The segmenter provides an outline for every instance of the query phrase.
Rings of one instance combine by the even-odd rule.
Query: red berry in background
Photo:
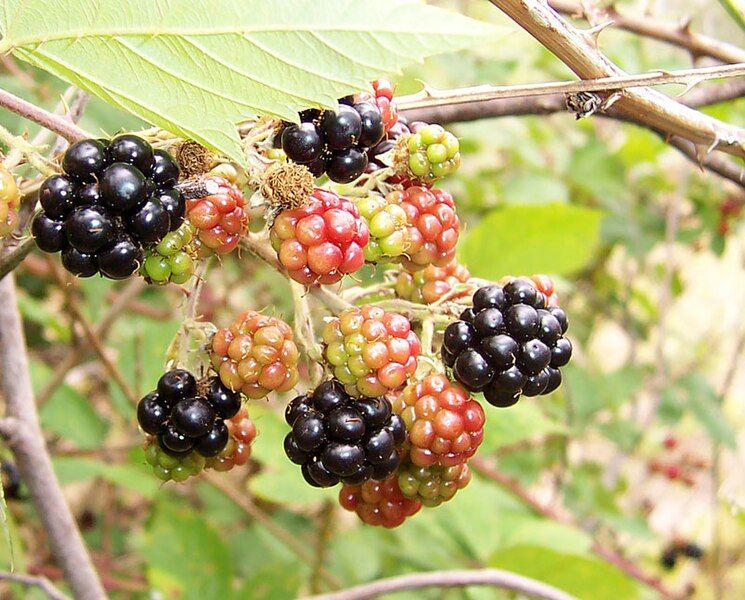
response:
[[[412,272],[402,268],[395,282],[395,290],[398,297],[414,302],[431,304],[450,294],[457,285],[466,283],[470,277],[469,270],[454,259],[444,267],[438,267],[434,265],[430,265],[423,269]],[[449,296],[453,299],[467,295],[469,290]]]
[[[245,198],[240,189],[221,178],[216,178],[211,181],[218,183],[218,189],[215,193],[199,198],[189,199],[186,204],[187,218],[196,229],[198,239],[201,245],[200,254],[208,254],[212,252],[218,254],[226,254],[235,249],[248,226],[248,217],[245,211]]]
[[[678,441],[674,436],[670,435],[665,438],[663,443],[665,448],[669,449],[673,449],[677,446],[678,442]]]
[[[402,524],[406,518],[415,514],[420,510],[422,505],[419,501],[406,498],[402,493],[398,484],[398,475],[394,474],[383,481],[370,480],[361,485],[344,485],[339,494],[339,501],[342,507],[350,511],[354,511],[363,522],[370,525],[393,528]]]
[[[410,450],[409,459],[415,466],[426,467],[436,465],[447,467],[464,463],[473,456],[483,439],[485,418],[484,412],[480,404],[459,384],[450,382],[445,375],[438,374],[429,376],[420,381],[409,384],[392,402],[393,410],[402,417],[409,433]]]
[[[401,191],[393,191],[388,195],[391,202],[399,203],[406,212],[409,226],[409,237],[408,258],[403,261],[404,266],[411,271],[419,270],[429,265],[444,267],[454,259],[458,240],[460,227],[452,196],[442,189],[411,186]]]
[[[280,319],[249,310],[240,314],[229,327],[218,330],[212,340],[211,361],[224,385],[233,390],[240,391],[248,397],[254,399],[264,398],[273,390],[284,392],[291,390],[296,384],[299,378],[297,367],[299,354],[291,327]]]
[[[348,394],[356,396],[378,397],[403,386],[416,369],[421,345],[407,318],[399,314],[385,311],[379,307],[367,305],[360,307],[351,307],[342,312],[339,316],[329,321],[323,331],[324,355],[333,368],[334,376],[343,383]]]
[[[329,191],[316,188],[307,204],[298,208],[281,212],[276,218],[271,228],[270,239],[281,263],[292,279],[306,285],[336,283],[346,274],[353,273],[364,265],[363,250],[369,240],[369,231],[356,206],[349,200]]]
[[[669,465],[665,467],[664,472],[665,475],[668,479],[673,480],[680,478],[681,474],[680,469],[677,465]]]
[[[236,415],[225,421],[229,434],[228,444],[216,457],[206,459],[206,467],[219,471],[227,471],[236,466],[245,465],[250,457],[252,444],[257,434],[255,425],[248,415],[246,408],[242,407]]]

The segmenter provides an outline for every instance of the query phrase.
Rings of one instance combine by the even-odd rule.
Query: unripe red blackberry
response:
[[[206,468],[210,468],[220,472],[230,470],[235,466],[241,466],[246,464],[251,454],[251,446],[257,434],[255,425],[248,415],[246,408],[242,407],[232,418],[225,420],[229,436],[226,446],[219,454],[206,460]]]
[[[547,306],[545,296],[531,280],[519,278],[510,281],[503,287],[497,284],[481,287],[473,294],[473,307],[462,314],[461,319],[450,324],[445,330],[441,354],[446,365],[452,368],[454,377],[470,391],[483,391],[485,399],[494,406],[505,407],[515,404],[521,395],[532,396],[553,392],[561,383],[560,367],[565,366],[571,357],[572,347],[568,339],[564,337],[568,324],[565,312],[557,306]]]
[[[356,206],[349,200],[329,191],[316,188],[307,204],[298,208],[281,212],[275,219],[270,232],[270,241],[278,256],[280,262],[292,279],[306,285],[319,283],[326,284],[338,282],[346,274],[353,273],[364,265],[363,251],[369,240],[369,231]]]
[[[483,429],[485,418],[482,407],[460,385],[450,382],[445,375],[435,374],[427,377],[420,381],[411,383],[399,394],[392,399],[393,411],[402,417],[409,435],[409,460],[417,466],[428,467],[432,465],[449,466],[463,463],[473,455],[483,440]]]
[[[460,227],[452,196],[445,191],[437,188],[430,189],[419,186],[411,186],[401,190],[394,191],[388,194],[387,199],[391,204],[399,204],[406,211],[409,228],[407,255],[408,259],[403,260],[404,266],[411,271],[421,269],[429,265],[444,267],[454,259]]]
[[[467,486],[471,479],[471,472],[467,464],[463,463],[447,467],[438,466],[420,467],[408,462],[404,462],[399,469],[398,477],[399,488],[404,496],[410,499],[420,501],[424,507],[435,507],[451,499],[457,491]]]
[[[398,484],[398,476],[394,474],[382,481],[371,480],[360,485],[344,485],[339,494],[339,501],[342,507],[347,510],[355,512],[362,521],[368,525],[381,526],[388,528],[393,528],[402,524],[406,518],[415,514],[421,509],[421,502],[407,498],[402,494]]]
[[[328,322],[323,331],[325,359],[333,366],[334,375],[344,386],[348,393],[354,396],[378,397],[403,386],[408,378],[416,371],[417,359],[422,346],[407,317],[370,305],[359,307],[350,307]]]
[[[398,111],[396,102],[393,100],[394,92],[394,86],[389,80],[381,78],[372,82],[373,93],[366,92],[359,95],[360,101],[374,103],[380,112],[384,129],[387,133],[398,121]]]
[[[299,378],[297,367],[299,354],[291,327],[279,318],[262,314],[250,309],[240,314],[229,327],[220,329],[213,337],[211,351],[211,361],[224,385],[233,390],[240,391],[249,398],[256,399],[265,397],[272,391],[287,392],[296,385]]]
[[[397,197],[385,197],[375,194],[371,194],[365,197],[357,199],[355,203],[367,225],[370,233],[370,239],[364,250],[364,257],[367,262],[376,263],[386,262],[401,256],[405,254],[409,248],[407,215],[401,205],[396,203]]]
[[[285,438],[285,451],[289,459],[302,467],[302,472],[307,482],[316,487],[329,487],[341,482],[357,485],[372,479],[382,480],[394,473],[400,462],[400,448],[406,438],[406,432],[401,418],[392,413],[390,403],[385,397],[356,399],[348,395],[338,381],[330,380],[322,383],[311,393],[295,398],[287,407],[285,414],[286,421],[292,428]]]
[[[200,252],[203,256],[211,253],[226,254],[235,249],[248,227],[248,216],[245,210],[245,197],[239,188],[222,178],[214,178],[209,181],[217,184],[217,191],[201,198],[194,198],[187,200],[186,207],[187,217],[189,221],[196,229],[198,239],[201,245]]]
[[[426,304],[431,304],[448,295],[452,300],[467,295],[467,290],[457,294],[452,294],[452,290],[458,285],[466,283],[470,277],[469,270],[454,259],[444,267],[438,267],[434,265],[430,265],[421,270],[411,272],[403,268],[399,271],[395,284],[396,296],[414,302]]]
[[[7,236],[15,230],[18,220],[18,208],[20,204],[20,192],[12,173],[4,167],[0,167],[0,238]]]

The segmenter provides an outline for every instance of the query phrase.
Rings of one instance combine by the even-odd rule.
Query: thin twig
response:
[[[611,21],[613,26],[650,38],[668,43],[686,50],[695,58],[704,56],[714,58],[725,63],[732,63],[745,62],[745,50],[734,45],[691,31],[689,23],[675,24],[660,22],[659,19],[647,16],[638,16],[619,12],[613,5],[600,10],[603,20]],[[572,0],[549,0],[549,4],[553,9],[570,16],[583,17],[586,11],[582,8],[581,4]]]
[[[258,507],[244,494],[240,493],[222,478],[206,471],[201,476],[214,487],[270,532],[300,559],[312,568],[315,563],[313,555],[306,546],[296,536],[284,529]],[[330,573],[324,568],[319,568],[320,575],[331,588],[336,589],[340,587],[340,583],[337,578]]]
[[[310,585],[311,593],[319,593],[321,590],[321,580],[320,573],[324,569],[333,530],[334,503],[328,500],[323,503],[318,519],[317,534],[315,549],[315,563],[312,569]]]
[[[0,274],[0,281],[9,273],[14,270],[35,247],[35,241],[31,236],[17,242],[6,243],[5,247],[0,247]]]
[[[0,313],[0,377],[6,404],[6,421],[2,431],[14,453],[19,471],[28,488],[55,558],[62,568],[76,598],[84,600],[98,600],[106,596],[58,482],[45,444],[35,404],[21,317],[18,308],[14,278],[10,275],[0,281],[0,305],[3,309]]]
[[[69,108],[69,112],[64,116],[71,122],[77,124],[82,117],[83,112],[90,99],[90,95],[86,92],[80,89],[76,89],[73,101]],[[69,144],[65,138],[59,135],[52,148],[50,155],[53,157],[62,152]]]
[[[0,106],[18,114],[65,138],[70,142],[74,142],[83,139],[93,137],[77,126],[68,119],[59,115],[54,114],[16,96],[5,90],[0,89]]]
[[[338,592],[307,597],[302,600],[365,600],[396,592],[434,587],[445,588],[475,586],[485,586],[509,590],[528,597],[546,600],[577,600],[573,596],[549,585],[514,573],[497,569],[482,569],[478,570],[466,570],[436,571],[412,574],[382,579],[366,584],[345,589]]]
[[[27,587],[36,587],[43,591],[47,596],[53,600],[69,600],[68,597],[55,587],[50,580],[44,577],[5,572],[0,572],[0,580],[6,581],[23,585]]]

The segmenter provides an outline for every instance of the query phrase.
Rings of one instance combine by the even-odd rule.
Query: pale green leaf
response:
[[[566,426],[547,417],[533,402],[520,402],[508,410],[496,411],[490,415],[486,424],[484,439],[480,450],[485,453],[493,452],[501,447],[517,443],[525,440],[553,434],[561,434],[566,433]]]
[[[497,28],[414,0],[378,0],[374,2],[295,0],[130,0],[123,2],[101,2],[97,0],[5,0],[2,14],[0,52],[12,51],[16,56],[90,92],[112,104],[176,134],[195,140],[242,163],[235,123],[261,113],[293,121],[298,110],[311,106],[335,107],[337,98],[365,88],[373,78],[434,54],[460,49],[494,35]]]
[[[555,204],[535,205],[516,205],[492,211],[468,232],[460,248],[461,259],[475,276],[495,280],[507,275],[517,275],[539,273],[566,275],[581,269],[590,259],[597,247],[602,213],[596,210],[573,205]]]

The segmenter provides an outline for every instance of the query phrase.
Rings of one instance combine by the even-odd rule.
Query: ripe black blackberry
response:
[[[206,458],[217,456],[225,447],[229,439],[228,428],[224,421],[234,416],[241,407],[240,393],[232,391],[221,383],[219,377],[213,377],[199,384],[191,373],[182,369],[173,369],[164,374],[158,381],[157,388],[142,398],[137,407],[138,422],[145,433],[155,436],[155,442],[162,451],[173,456],[182,456],[193,451]]]
[[[385,397],[354,399],[346,393],[342,384],[334,379],[322,383],[313,391],[303,396],[296,397],[287,407],[285,417],[292,430],[286,436],[284,445],[286,454],[291,461],[301,466],[303,475],[307,482],[315,487],[329,487],[341,482],[357,486],[371,479],[382,480],[396,471],[401,459],[399,450],[406,437],[405,427],[400,417],[392,413],[391,404]]]
[[[385,134],[382,116],[377,106],[371,102],[354,102],[354,98],[348,97],[340,100],[338,111],[310,109],[300,113],[301,124],[287,124],[281,134],[282,149],[290,160],[306,166],[316,178],[327,173],[331,180],[340,183],[350,183],[363,174],[368,164],[367,150],[380,142]]]
[[[179,227],[184,218],[185,202],[180,192],[175,188],[179,175],[178,167],[167,151],[153,150],[148,142],[134,135],[124,134],[110,140],[86,139],[73,144],[64,155],[62,162],[64,174],[51,176],[42,183],[39,193],[42,210],[34,219],[32,232],[40,249],[46,252],[62,252],[62,262],[67,270],[80,277],[89,277],[98,272],[111,279],[124,279],[136,272],[143,260],[143,248],[157,244],[165,235]]]
[[[560,307],[547,305],[546,297],[529,279],[514,279],[504,286],[492,285],[479,288],[473,295],[473,306],[462,313],[459,320],[446,327],[441,353],[444,363],[453,369],[454,377],[471,391],[483,391],[486,400],[494,406],[505,407],[513,405],[521,395],[532,396],[547,394],[558,388],[561,382],[560,368],[567,364],[571,356],[572,346],[568,339],[563,336],[568,326],[566,315]]]

